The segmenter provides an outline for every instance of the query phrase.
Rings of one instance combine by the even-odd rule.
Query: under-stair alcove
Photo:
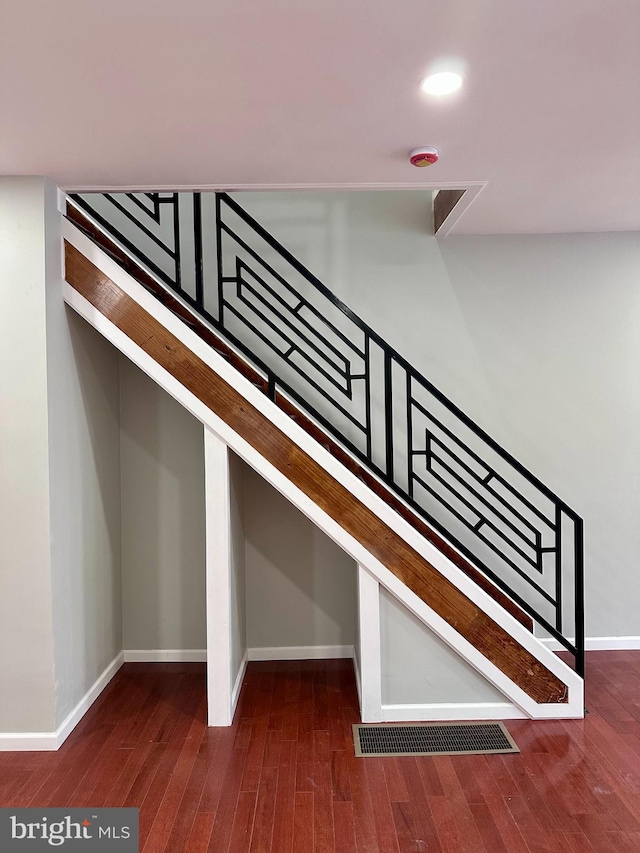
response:
[[[122,584],[123,643],[126,659],[132,661],[155,661],[204,660],[206,644],[205,554],[205,508],[203,426],[191,414],[125,357],[120,356]]]
[[[250,467],[245,465],[243,469],[244,481],[246,591],[247,595],[247,640],[250,660],[352,657],[356,631],[355,602],[355,563],[351,558]]]
[[[214,437],[209,439],[228,462],[229,513],[217,499],[221,477],[204,489],[207,464],[207,432],[200,422],[128,359],[120,357],[120,389],[122,517],[122,616],[125,659],[140,662],[209,662],[209,720],[214,726],[231,723],[248,661],[353,659],[363,721],[513,716],[514,711],[497,690],[426,627],[273,486]],[[221,550],[228,553],[229,585],[227,602],[219,585],[223,580]],[[222,701],[221,681],[229,683],[229,705]],[[210,560],[208,585],[206,563]]]
[[[207,627],[215,638],[222,622],[229,620],[231,660],[221,662],[215,639],[209,652],[209,664],[230,666],[236,688],[235,703],[247,660],[321,659],[353,656],[356,628],[356,566],[353,560],[276,490],[233,453],[229,452],[230,510],[228,519],[213,500],[207,511],[217,517],[206,518],[204,428],[198,420],[124,356],[120,356],[120,376],[122,548],[122,613],[125,660],[138,662],[207,661]],[[210,617],[215,624],[207,626],[207,600],[216,597],[215,590],[206,590],[206,521],[227,539],[230,555],[230,604],[227,617],[214,607]],[[221,539],[214,531],[213,562]]]

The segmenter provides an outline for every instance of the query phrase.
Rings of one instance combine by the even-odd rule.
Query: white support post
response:
[[[232,699],[233,687],[231,665],[232,655],[230,621],[231,576],[230,547],[230,480],[228,446],[205,426],[204,433],[206,537],[207,678],[208,726],[231,726],[233,716]]]
[[[362,565],[358,565],[358,625],[360,658],[358,662],[360,689],[361,717],[363,722],[381,722],[382,716],[381,632],[380,627],[380,590],[378,582]]]

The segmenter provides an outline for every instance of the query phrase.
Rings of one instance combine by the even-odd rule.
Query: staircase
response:
[[[284,493],[432,629],[531,717],[575,717],[583,714],[582,523],[577,514],[496,443],[336,297],[227,194],[146,193],[70,197],[65,225],[66,301],[186,405],[223,440]],[[558,642],[574,658],[574,670],[532,635],[534,629]]]

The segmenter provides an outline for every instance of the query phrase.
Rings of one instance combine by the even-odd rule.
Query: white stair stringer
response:
[[[568,703],[538,704],[405,585],[353,537],[203,403],[65,281],[64,300],[124,354],[214,433],[361,565],[428,627],[489,681],[526,716],[535,719],[583,718],[583,680],[568,666],[400,516],[223,358],[69,221],[62,219],[63,237],[199,358],[243,396],[253,406],[374,513],[426,560],[568,687]]]

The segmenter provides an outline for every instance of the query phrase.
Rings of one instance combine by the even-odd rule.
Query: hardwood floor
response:
[[[587,655],[587,706],[591,712],[584,721],[507,723],[522,754],[423,758],[354,758],[350,725],[360,717],[350,661],[250,663],[233,727],[209,730],[205,724],[205,670],[202,664],[126,664],[58,753],[0,753],[0,806],[140,806],[141,848],[146,853],[212,851],[216,853],[395,853],[433,851],[481,853],[638,853],[640,849],[640,652],[592,652]]]

